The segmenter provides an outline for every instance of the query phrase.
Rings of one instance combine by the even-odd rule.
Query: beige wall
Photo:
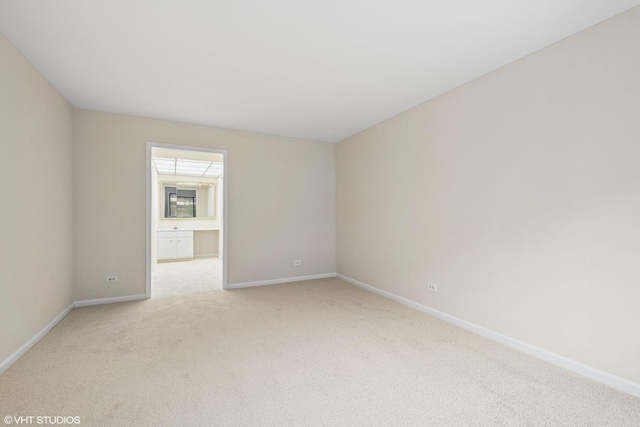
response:
[[[2,151],[0,173],[2,196],[0,219],[2,237],[0,241],[0,364],[40,331],[73,302],[72,263],[72,187],[71,108],[63,98],[13,46],[4,36],[0,33],[0,142]]]
[[[229,180],[228,219],[228,284],[329,273],[335,272],[335,145],[315,142],[121,115],[74,110],[75,263],[76,300],[145,294],[145,147],[147,141],[229,150],[229,160],[225,178]],[[120,282],[105,284],[106,274],[117,274]],[[293,267],[293,259],[303,259],[302,267]]]
[[[640,39],[640,7],[485,76],[337,144],[337,270],[341,274],[640,384],[640,56],[635,41]],[[426,290],[427,280],[438,284],[438,294]]]

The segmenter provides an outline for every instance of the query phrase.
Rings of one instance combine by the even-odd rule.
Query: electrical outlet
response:
[[[106,282],[109,283],[113,282],[117,282],[119,279],[117,275],[112,275],[114,276],[107,276],[106,278]]]
[[[294,266],[301,266],[302,262],[301,260],[294,260],[293,263]]]
[[[428,281],[427,286],[428,290],[435,292],[437,292],[437,285],[429,282]]]

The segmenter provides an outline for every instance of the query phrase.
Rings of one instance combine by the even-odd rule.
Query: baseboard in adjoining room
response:
[[[624,379],[598,369],[532,345],[453,316],[400,296],[364,283],[338,273],[336,273],[336,277],[357,286],[413,308],[438,318],[474,333],[548,362],[618,390],[640,398],[640,384]]]
[[[200,254],[194,255],[194,259],[205,258],[219,258],[218,254],[216,253],[214,254]]]
[[[41,330],[39,332],[12,354],[4,361],[0,365],[0,375],[16,362],[28,351],[51,331],[74,307],[74,303],[72,303],[59,314]]]
[[[336,277],[336,273],[328,273],[324,274],[320,274],[277,279],[258,281],[237,283],[233,284],[228,284],[225,289],[235,289],[268,285],[301,281],[305,281],[310,280],[326,278]]]

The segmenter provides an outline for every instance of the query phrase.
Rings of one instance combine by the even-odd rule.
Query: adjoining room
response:
[[[151,255],[151,297],[181,295],[214,289],[222,289],[224,276],[224,242],[223,238],[224,188],[224,155],[216,152],[163,148],[156,145],[151,150]]]

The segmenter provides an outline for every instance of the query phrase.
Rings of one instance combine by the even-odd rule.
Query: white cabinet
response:
[[[159,234],[157,241],[157,259],[160,260],[175,259],[177,254],[176,247],[176,241],[175,237],[168,238],[164,237],[160,237],[161,232],[157,234]]]
[[[178,237],[176,244],[176,258],[180,259],[187,258],[193,258],[194,252],[193,247],[193,232],[188,232],[192,235],[188,237]]]
[[[188,231],[176,230],[174,231],[158,231],[157,236],[157,257],[158,261],[164,260],[181,259],[189,259],[193,258],[193,231]]]

